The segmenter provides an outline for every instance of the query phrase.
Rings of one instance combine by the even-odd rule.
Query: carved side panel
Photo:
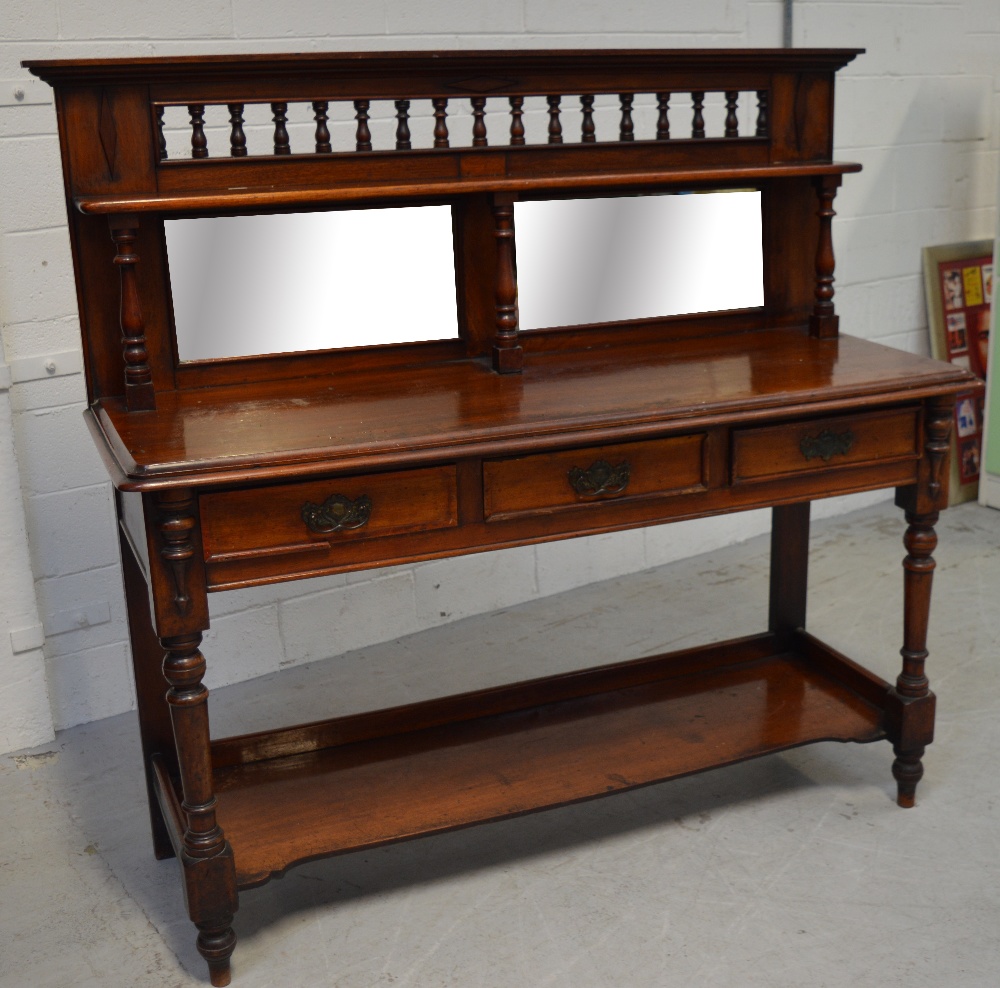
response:
[[[927,493],[930,499],[941,508],[946,506],[948,498],[948,461],[953,418],[952,416],[953,400],[949,398],[943,401],[933,401],[928,403],[925,432],[925,448],[928,464]]]
[[[156,631],[160,637],[181,635],[203,630],[209,626],[203,553],[197,499],[193,491],[180,489],[164,491],[144,496],[148,500],[146,512],[152,599]]]
[[[923,457],[920,466],[918,483],[896,489],[896,505],[908,513],[924,515],[944,509],[948,505],[951,434],[953,425],[954,396],[942,396],[926,400],[924,413],[923,445]]]

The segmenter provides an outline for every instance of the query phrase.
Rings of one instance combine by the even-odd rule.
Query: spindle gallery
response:
[[[756,99],[755,136],[767,136],[766,90],[744,93],[733,89],[717,93],[726,100],[724,125],[718,134],[707,134],[704,114],[706,91],[655,93],[658,120],[647,136],[637,132],[632,113],[638,94],[583,93],[578,96],[546,95],[548,119],[544,143],[597,142],[594,114],[595,100],[601,97],[617,102],[615,128],[602,141],[739,138],[739,98]],[[504,97],[503,128],[496,134],[489,132],[487,122],[487,97],[480,96],[465,100],[444,96],[418,100],[360,99],[340,101],[353,110],[356,123],[352,151],[380,150],[412,150],[409,117],[423,110],[434,118],[433,148],[458,148],[527,145],[523,123],[524,95]],[[206,103],[180,105],[159,103],[154,104],[160,160],[167,158],[167,146],[164,134],[167,110],[184,110],[189,119],[185,126],[190,130],[190,157],[199,160],[215,156],[248,157],[244,128],[246,103],[226,103],[230,126],[228,147],[210,148],[205,132]],[[314,117],[315,127],[308,142],[292,148],[287,128],[290,102],[272,102],[267,104],[273,116],[273,136],[265,154],[337,154],[330,142],[329,117],[332,99],[302,101]],[[394,144],[381,148],[374,147],[369,126],[373,109],[377,114],[380,103],[393,110],[397,121]],[[446,119],[460,101],[470,109],[472,125],[466,134],[450,132]],[[690,103],[690,125],[682,129],[675,125],[672,139],[667,107],[673,96],[676,116],[680,114],[679,103],[686,98]]]
[[[925,660],[936,519],[947,503],[949,431],[954,397],[979,386],[967,371],[839,333],[832,220],[838,186],[860,166],[832,160],[834,75],[858,50],[792,49],[357,53],[26,62],[55,89],[88,385],[87,422],[114,483],[154,854],[178,859],[187,907],[214,985],[229,984],[239,894],[304,861],[585,800],[822,740],[889,743],[899,806],[912,807],[935,717]],[[761,508],[773,510],[770,605],[744,637],[652,657],[608,656],[608,665],[446,698],[236,737],[211,737],[202,643],[210,593]],[[354,210],[371,219],[391,205],[450,209],[451,258],[445,280],[458,328],[435,339],[362,345],[352,323],[346,345],[290,348],[280,319],[262,353],[184,360],[177,344],[180,278],[164,229],[192,217],[253,218]],[[518,245],[518,209],[537,201],[751,191],[759,204],[760,304],[526,329],[519,326],[518,285],[532,274]],[[895,682],[884,681],[805,630],[810,502],[820,497],[894,487],[904,538],[902,668]],[[731,259],[723,236],[710,263],[723,281]],[[219,286],[223,299],[255,287],[239,277]],[[365,322],[376,308],[378,291],[365,297]],[[417,239],[408,248],[414,264],[426,246]],[[383,271],[387,294],[399,272]]]

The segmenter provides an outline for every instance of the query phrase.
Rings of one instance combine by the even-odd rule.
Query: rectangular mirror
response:
[[[458,334],[454,254],[450,205],[166,220],[164,224],[179,360],[188,361],[456,338]]]
[[[757,190],[518,202],[514,206],[520,330],[529,330],[763,306],[763,277],[761,193]]]

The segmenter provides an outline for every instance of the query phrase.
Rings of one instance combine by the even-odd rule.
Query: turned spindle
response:
[[[353,102],[356,113],[356,151],[372,151],[372,139],[369,127],[369,116],[370,100],[362,99]]]
[[[396,117],[397,123],[396,129],[395,146],[396,150],[408,150],[412,148],[410,131],[409,126],[409,115],[410,101],[406,99],[395,100]]]
[[[204,104],[192,104],[187,107],[190,116],[192,132],[191,139],[191,158],[202,159],[208,157],[207,140],[204,128],[205,123],[204,119],[205,109]]]
[[[726,110],[725,127],[724,136],[728,138],[734,138],[739,136],[737,111],[739,91],[725,91]]]
[[[274,130],[273,142],[275,155],[286,155],[291,153],[287,124],[287,102],[274,102],[270,104],[273,116]]]
[[[758,109],[755,136],[762,137],[768,136],[769,125],[768,108],[768,90],[757,90]]]
[[[560,106],[561,96],[557,95],[546,96],[548,107],[549,120],[548,125],[548,144],[563,144],[562,127],[560,119]]]
[[[525,129],[523,121],[523,110],[524,96],[511,96],[509,99],[511,116],[510,139],[510,144],[514,146],[521,146],[525,145]]]
[[[619,97],[621,108],[621,119],[619,137],[619,141],[634,141],[634,125],[632,117],[632,107],[634,99],[634,94],[620,94]]]
[[[670,92],[660,92],[656,94],[658,115],[657,121],[656,140],[669,140],[670,136],[669,117],[668,113],[671,94]]]
[[[593,112],[595,96],[587,94],[580,96],[582,116],[581,139],[583,143],[592,143],[596,142],[596,129]]]
[[[695,91],[691,93],[693,113],[692,120],[692,138],[705,138],[704,101],[705,94],[704,91]]]
[[[487,131],[485,119],[485,111],[486,97],[472,97],[471,102],[474,120],[473,125],[473,146],[487,146],[488,142],[487,137]]]
[[[434,113],[433,147],[438,148],[449,148],[449,135],[446,118],[447,117],[448,98],[434,98],[432,102]]]
[[[230,153],[232,157],[247,157],[247,141],[243,127],[244,123],[244,103],[232,103],[228,105],[231,129],[230,140]]]
[[[332,153],[331,137],[328,125],[328,115],[329,105],[328,101],[313,101],[312,105],[314,113],[315,129],[315,153]]]

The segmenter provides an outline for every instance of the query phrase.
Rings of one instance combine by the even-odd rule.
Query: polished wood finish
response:
[[[228,984],[239,890],[266,881],[300,861],[587,799],[823,739],[891,742],[899,805],[911,806],[935,719],[925,662],[936,518],[947,502],[948,442],[954,396],[981,386],[964,370],[840,334],[834,303],[833,198],[840,181],[859,166],[832,161],[833,79],[854,50],[791,49],[774,51],[585,51],[310,54],[32,62],[28,67],[54,86],[88,385],[87,422],[116,487],[121,550],[155,853],[180,860],[186,901],[213,984]],[[202,637],[209,625],[208,592],[620,530],[757,507],[773,509],[770,597],[765,631],[747,638],[414,705],[232,738],[211,738]],[[182,363],[177,358],[163,221],[185,216],[445,203],[453,210],[458,340]],[[764,304],[755,308],[523,332],[518,327],[515,203],[527,199],[748,188],[762,192]],[[816,497],[893,487],[906,517],[902,672],[888,684],[806,632],[809,502]],[[274,153],[248,153],[243,121],[252,103],[271,109]],[[191,155],[167,157],[162,121],[169,106],[191,117]],[[209,146],[204,124],[207,109],[229,115],[228,146]],[[529,96],[548,107],[544,135],[526,134],[523,109]],[[356,123],[352,149],[334,149],[328,121],[350,115]],[[598,96],[618,101],[617,125],[598,135],[593,107]],[[739,136],[737,102],[757,98],[754,133]],[[707,98],[725,100],[725,125],[713,133],[702,112]],[[313,114],[314,136],[288,135],[289,110]],[[395,113],[394,137],[380,147],[368,123]],[[452,100],[472,110],[472,127],[448,128]],[[505,107],[506,120],[487,133],[486,97]],[[409,130],[416,115],[433,115],[433,133]],[[655,125],[632,107],[656,100]],[[669,117],[691,99],[692,122]]]
[[[549,512],[557,509],[588,506],[600,500],[656,497],[707,489],[707,436],[702,432],[664,439],[531,455],[518,458],[486,461],[483,466],[486,519],[499,519],[523,513]],[[625,467],[626,480],[609,486],[607,490],[589,490],[573,483],[573,472],[590,470],[596,462]]]
[[[309,531],[303,520],[303,507],[309,503],[322,503],[333,493],[352,499],[367,498],[372,503],[370,517],[363,527],[335,532],[333,538],[339,543],[454,527],[458,524],[456,471],[453,465],[366,476],[288,484],[258,489],[211,492],[201,496],[200,507],[206,558],[208,562],[237,558],[246,553],[272,554],[328,548],[332,541]]]
[[[441,716],[436,701],[393,712],[379,724],[332,721],[313,728],[325,741],[315,749],[254,757],[254,738],[233,739],[223,751],[229,761],[237,749],[248,758],[216,769],[220,818],[236,852],[238,886],[248,888],[282,874],[292,864],[318,856],[368,847],[606,795],[819,740],[868,742],[884,737],[879,706],[793,651],[778,651],[773,637],[764,636],[553,679],[454,699],[454,721]],[[260,813],[260,805],[282,804],[283,817]],[[377,732],[399,721],[407,725],[384,735]]]
[[[817,419],[795,424],[739,430],[734,431],[733,484],[744,483],[793,474],[828,470],[839,467],[897,459],[919,459],[917,425],[918,409],[911,408],[878,413]]]

